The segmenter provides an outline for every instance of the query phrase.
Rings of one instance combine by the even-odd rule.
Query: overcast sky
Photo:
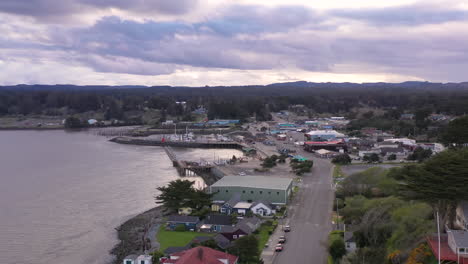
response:
[[[321,82],[360,82],[424,80],[442,82],[455,82],[468,81],[468,1],[464,0],[263,0],[24,0],[0,0],[0,84],[39,83],[46,84],[69,83],[73,84],[144,85],[228,85],[261,84],[302,80]]]

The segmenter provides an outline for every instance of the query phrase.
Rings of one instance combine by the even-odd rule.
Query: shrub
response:
[[[185,225],[177,225],[174,230],[175,231],[179,232],[183,232],[187,230],[186,229]]]

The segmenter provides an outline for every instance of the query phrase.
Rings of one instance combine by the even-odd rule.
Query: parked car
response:
[[[291,231],[291,227],[289,225],[285,225],[287,226],[284,226],[283,231],[286,232],[290,232]]]
[[[283,244],[286,243],[286,239],[284,237],[282,238],[280,237],[278,241],[279,244]]]
[[[283,249],[283,245],[282,244],[278,244],[277,246],[276,244],[275,251],[277,252],[281,252]]]

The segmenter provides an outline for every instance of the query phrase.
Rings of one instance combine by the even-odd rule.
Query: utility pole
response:
[[[441,259],[440,255],[441,249],[441,244],[440,231],[439,218],[439,214],[438,210],[436,211],[437,221],[438,238],[438,264],[441,264]]]

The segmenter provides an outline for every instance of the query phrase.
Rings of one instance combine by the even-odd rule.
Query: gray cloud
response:
[[[47,25],[44,39],[36,42],[21,38],[13,40],[0,36],[0,55],[4,58],[11,56],[28,56],[39,59],[48,57],[66,64],[70,62],[90,68],[97,72],[148,75],[169,74],[184,67],[199,67],[215,69],[261,70],[294,68],[315,72],[333,72],[340,68],[341,73],[369,73],[377,71],[431,79],[430,75],[448,79],[465,78],[464,69],[468,68],[467,29],[452,27],[447,31],[418,31],[418,25],[435,24],[450,21],[462,21],[466,19],[464,11],[445,9],[438,10],[433,7],[402,7],[386,9],[352,10],[336,10],[320,13],[298,6],[287,6],[271,8],[256,6],[242,6],[234,5],[221,10],[216,16],[192,23],[175,20],[159,21],[143,21],[125,20],[114,16],[101,18],[92,26],[80,28]],[[91,8],[104,8],[115,7],[137,11],[139,7],[129,7],[128,1],[80,0],[79,4]],[[335,17],[364,21],[366,25],[355,28]],[[182,7],[176,10],[166,9],[162,6],[150,6],[149,10],[156,9],[162,12],[189,12]],[[62,7],[58,4],[50,13],[70,12],[75,6]],[[0,3],[0,10],[6,9],[8,0]],[[23,50],[25,55],[19,55],[10,50]],[[21,14],[28,14],[27,8],[22,5]],[[189,7],[196,1],[188,1],[183,6]],[[347,30],[337,30],[345,24]],[[32,0],[43,3],[48,0]],[[12,34],[17,29],[11,26]],[[60,55],[52,56],[53,51]],[[162,1],[161,5],[171,3]],[[411,28],[411,35],[406,29]],[[344,70],[340,65],[347,65]],[[35,35],[29,32],[24,35]]]
[[[29,16],[42,20],[51,21],[57,21],[69,19],[70,15],[84,14],[88,12],[113,8],[124,10],[137,13],[152,14],[159,14],[180,15],[188,12],[194,8],[197,4],[199,0],[178,0],[176,1],[170,0],[86,0],[0,0],[0,12]]]
[[[336,10],[329,12],[330,15],[345,18],[365,21],[379,26],[398,25],[404,25],[408,26],[413,25],[436,24],[447,22],[468,20],[468,11],[464,10],[450,9],[450,7],[427,5],[420,5],[401,6],[397,7],[385,8],[361,9],[348,9]]]

